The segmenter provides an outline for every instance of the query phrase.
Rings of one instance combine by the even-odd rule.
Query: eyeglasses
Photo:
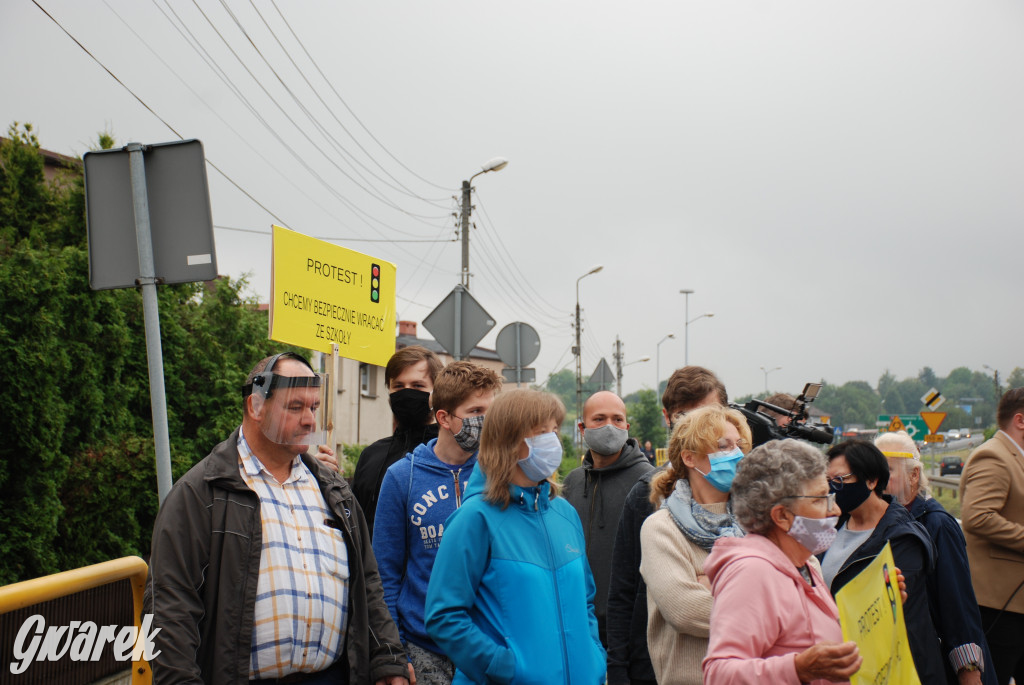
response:
[[[794,498],[805,499],[826,500],[826,509],[831,511],[835,504],[836,498],[835,493],[829,493],[831,494],[818,496],[800,495],[784,496],[781,500]]]
[[[717,444],[717,451],[730,452],[738,447],[742,451],[746,451],[750,445],[745,439],[740,439],[735,442],[731,442],[724,440],[719,441]]]
[[[847,480],[852,478],[855,474],[849,473],[844,475],[834,477],[829,479],[829,483],[833,490],[837,491],[841,490],[845,482],[857,482],[854,480]]]

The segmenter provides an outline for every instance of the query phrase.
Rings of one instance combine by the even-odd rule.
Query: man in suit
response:
[[[962,518],[973,582],[999,683],[1005,685],[1013,677],[1019,683],[1024,683],[1024,448],[1024,387],[1010,389],[1001,399],[997,411],[998,432],[970,455],[962,475],[959,489],[962,503]]]

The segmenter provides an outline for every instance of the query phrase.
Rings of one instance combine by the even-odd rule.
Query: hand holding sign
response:
[[[810,648],[796,655],[794,662],[798,677],[802,683],[816,680],[843,681],[849,679],[861,666],[862,660],[856,643],[851,641],[842,643],[834,643],[826,642],[815,644]]]

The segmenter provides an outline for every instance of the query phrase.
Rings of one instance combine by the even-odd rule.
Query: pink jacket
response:
[[[704,685],[726,684],[799,683],[794,662],[795,656],[818,642],[843,642],[837,608],[815,563],[808,564],[815,585],[811,587],[781,550],[770,540],[762,535],[750,534],[743,538],[720,538],[703,566],[712,586],[713,602],[708,653],[703,662]]]

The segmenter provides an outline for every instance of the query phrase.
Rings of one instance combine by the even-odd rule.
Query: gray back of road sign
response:
[[[148,145],[143,152],[150,219],[155,276],[162,283],[181,283],[216,279],[217,269],[209,194],[202,143],[196,139],[177,142]],[[94,289],[134,288],[140,272],[129,165],[129,152],[125,150],[87,152],[83,157],[85,174],[86,206],[90,272],[90,286]]]
[[[505,380],[512,383],[534,383],[536,380],[536,368],[524,368],[520,369],[514,368],[506,368],[502,370],[502,374]]]
[[[434,337],[437,342],[456,359],[464,359],[474,347],[496,324],[493,319],[462,285],[457,285],[449,294],[423,321],[423,325]],[[460,322],[460,335],[456,334],[456,320]],[[461,301],[461,311],[457,311],[456,298]]]
[[[526,367],[538,357],[540,349],[540,340],[537,332],[531,325],[521,322],[515,322],[505,326],[499,333],[496,340],[496,351],[500,359],[510,367]]]
[[[596,384],[603,390],[609,389],[615,378],[610,367],[603,357],[598,364],[590,378],[586,382],[591,385]]]

